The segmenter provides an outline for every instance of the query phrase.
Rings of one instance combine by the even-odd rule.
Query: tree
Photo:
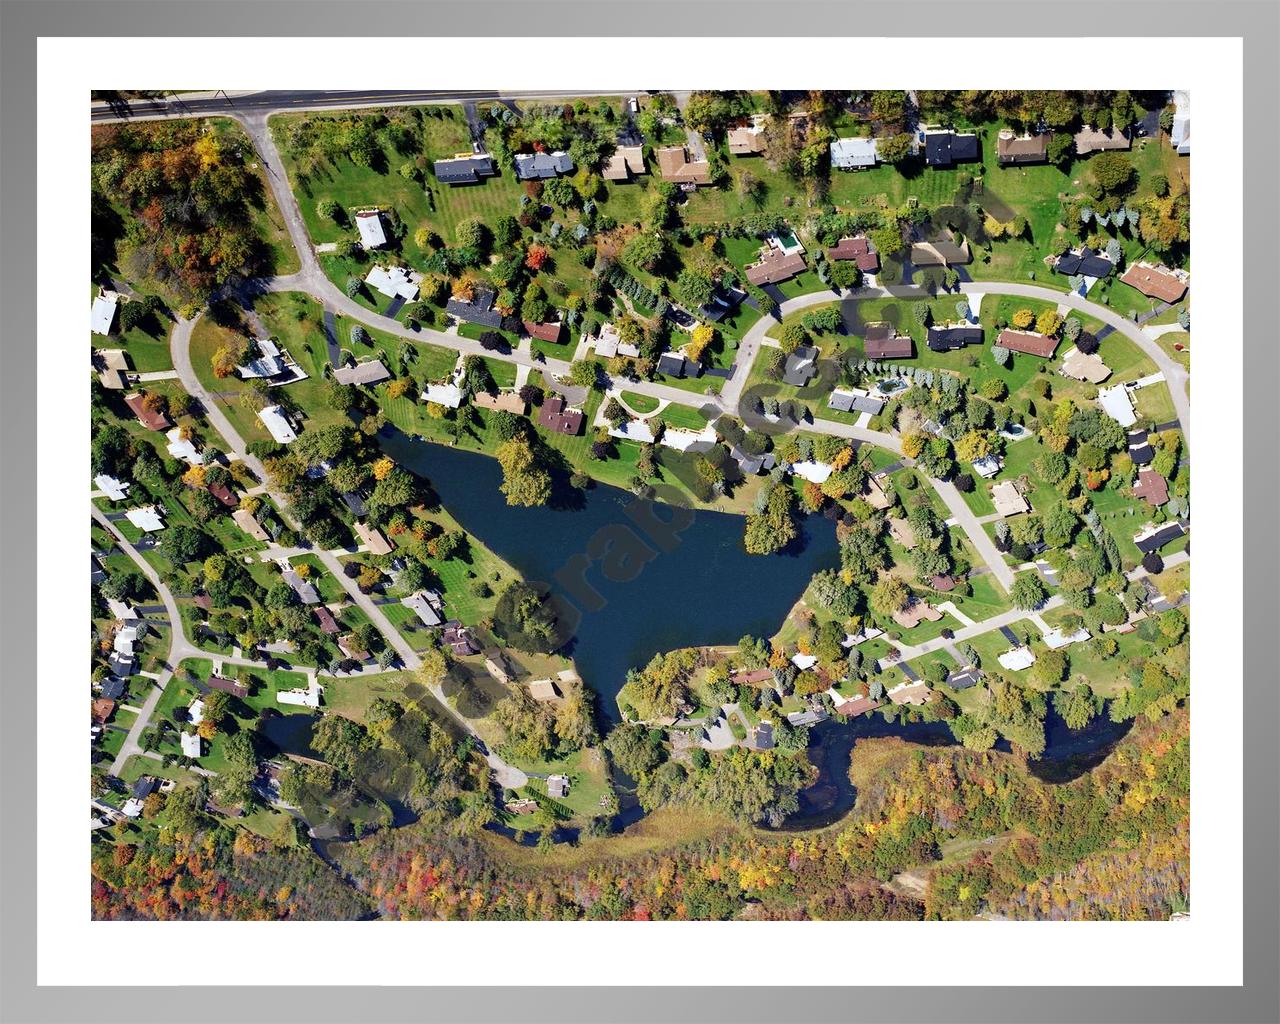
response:
[[[1016,574],[1010,593],[1010,599],[1016,609],[1028,611],[1037,609],[1048,598],[1048,592],[1038,573],[1032,570]]]
[[[622,251],[623,259],[640,269],[650,272],[657,270],[666,258],[668,251],[665,237],[659,232],[642,232],[635,235],[627,242]]]
[[[445,650],[432,647],[421,653],[419,666],[415,673],[418,682],[429,688],[433,688],[441,684],[448,673],[451,666],[451,658]]]
[[[1163,560],[1158,551],[1151,551],[1146,554],[1142,560],[1142,566],[1150,575],[1157,575],[1163,572],[1164,568]]]
[[[495,454],[505,474],[501,489],[510,506],[543,506],[550,499],[552,482],[549,472],[538,464],[528,437],[515,437],[499,446]]]
[[[1117,152],[1105,152],[1092,157],[1089,166],[1089,174],[1094,183],[1105,193],[1112,195],[1123,195],[1131,191],[1136,175],[1132,164],[1126,156]]]
[[[1025,308],[1021,308],[1015,312],[1011,320],[1012,326],[1020,330],[1028,330],[1036,320],[1035,314],[1031,309]]]
[[[882,615],[891,616],[896,612],[901,611],[909,602],[911,593],[906,584],[896,576],[886,575],[877,583],[872,592],[870,600],[872,607]]]
[[[885,227],[875,229],[868,233],[868,237],[877,252],[884,258],[889,258],[903,251],[905,247],[901,230],[895,222]]]
[[[598,361],[591,359],[575,360],[571,365],[568,377],[569,383],[579,387],[584,387],[592,389],[599,389],[601,385],[601,367]]]
[[[908,132],[878,137],[876,143],[876,154],[881,162],[892,165],[902,162],[911,154],[912,137]]]

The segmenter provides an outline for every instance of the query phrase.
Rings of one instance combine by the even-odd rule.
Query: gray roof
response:
[[[787,356],[783,378],[784,382],[791,386],[804,387],[816,373],[816,359],[820,353],[816,347],[809,346],[799,348]]]
[[[446,159],[436,160],[434,164],[434,174],[439,181],[449,184],[468,184],[478,182],[480,178],[494,175],[496,170],[492,156],[485,154],[472,154]]]
[[[684,377],[688,368],[686,359],[683,354],[676,352],[665,352],[658,358],[657,368],[660,373],[678,377]]]
[[[572,172],[574,163],[567,153],[560,151],[549,153],[520,154],[515,157],[516,174],[521,180],[545,179]]]

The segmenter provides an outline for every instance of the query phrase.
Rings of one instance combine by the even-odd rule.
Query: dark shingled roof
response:
[[[983,344],[984,334],[982,327],[977,325],[942,325],[929,326],[927,334],[927,345],[931,350],[939,352],[962,348],[969,344]]]

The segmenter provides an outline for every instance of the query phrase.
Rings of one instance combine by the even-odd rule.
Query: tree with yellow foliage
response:
[[[923,452],[928,439],[924,433],[918,431],[914,431],[905,435],[902,439],[902,451],[904,455],[909,458],[916,458]]]
[[[404,397],[411,392],[413,384],[412,379],[405,377],[400,377],[389,382],[386,386],[386,394],[389,399],[398,399]]]
[[[1032,310],[1023,308],[1015,312],[1012,318],[1012,325],[1019,330],[1028,330],[1035,321],[1035,315]]]
[[[394,461],[389,456],[383,456],[375,461],[372,466],[372,470],[375,480],[381,481],[387,478],[395,467]]]
[[[685,347],[686,356],[696,362],[701,362],[704,354],[709,346],[715,341],[716,331],[712,326],[705,324],[700,324],[691,331],[691,340]]]
[[[205,468],[201,465],[193,465],[184,473],[181,479],[186,486],[194,489],[198,489],[204,487],[206,483],[206,473]]]
[[[1047,309],[1040,313],[1036,320],[1036,331],[1046,336],[1054,336],[1062,325],[1063,319],[1055,310]]]

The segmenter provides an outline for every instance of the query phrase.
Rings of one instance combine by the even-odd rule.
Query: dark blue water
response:
[[[461,525],[533,582],[546,584],[570,609],[572,638],[562,651],[573,656],[583,679],[601,695],[601,712],[612,721],[617,721],[616,695],[629,668],[641,666],[657,653],[685,646],[735,644],[745,634],[772,636],[815,572],[839,563],[833,523],[809,516],[793,549],[770,556],[748,556],[743,546],[744,518],[714,511],[680,509],[641,500],[617,488],[597,484],[586,491],[563,495],[546,508],[509,507],[499,489],[503,474],[495,458],[445,447],[395,433],[378,441],[399,464],[428,479],[436,494]]]

